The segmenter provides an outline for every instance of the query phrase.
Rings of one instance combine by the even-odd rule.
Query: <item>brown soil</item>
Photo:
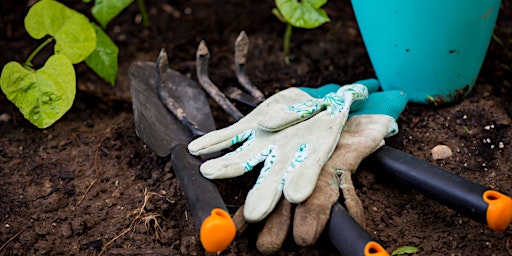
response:
[[[281,43],[284,26],[271,13],[274,1],[220,1],[206,0],[178,1],[146,0],[152,25],[146,28],[138,22],[138,7],[134,4],[108,25],[107,31],[120,48],[120,67],[116,87],[111,87],[83,64],[76,65],[78,90],[73,107],[63,118],[49,128],[40,130],[24,119],[15,106],[0,93],[0,114],[9,114],[10,121],[0,121],[0,243],[2,255],[97,255],[105,246],[107,255],[159,254],[166,255],[204,255],[178,181],[168,158],[160,158],[148,149],[135,133],[127,71],[131,62],[138,60],[154,60],[163,46],[171,55],[171,67],[195,79],[195,51],[201,39],[206,41],[212,55],[210,66],[211,77],[221,88],[236,84],[233,69],[233,43],[239,32],[245,29],[251,40],[248,64],[248,76],[269,96],[277,90],[293,86],[318,86],[328,82],[344,83],[374,76],[348,0],[329,2],[325,7],[333,21],[315,30],[294,30],[289,65],[284,64]],[[463,101],[441,107],[409,105],[399,119],[400,134],[387,140],[388,144],[448,170],[472,181],[512,195],[511,97],[512,7],[510,1],[504,1],[495,33],[505,44],[493,40],[475,88]],[[368,232],[390,252],[401,246],[415,246],[421,250],[415,255],[512,255],[512,231],[496,232],[479,223],[429,199],[373,168],[361,168],[354,177],[356,188],[366,210]],[[1,67],[11,60],[23,62],[39,43],[28,36],[23,27],[23,19],[28,9],[26,4],[3,0],[0,5],[0,61]],[[216,182],[232,214],[241,205],[251,184],[242,184],[227,180]],[[324,235],[315,247],[300,248],[289,238],[279,255],[337,255],[336,251]],[[258,255],[254,241],[258,231],[256,226],[236,239],[222,255]],[[448,144],[455,153],[449,159],[433,161],[429,151],[437,144]],[[215,103],[210,101],[218,127],[223,127],[232,122]],[[133,222],[143,204],[145,190],[151,195],[142,215],[151,217]],[[89,7],[80,1],[67,1],[69,5],[86,12]],[[44,62],[50,52],[50,48],[35,60],[36,66]],[[132,230],[125,232],[135,222]]]

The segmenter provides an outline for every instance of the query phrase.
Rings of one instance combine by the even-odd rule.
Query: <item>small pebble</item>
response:
[[[4,122],[8,122],[11,118],[11,116],[10,115],[6,113],[2,113],[1,115],[0,113],[0,121]]]
[[[446,145],[437,145],[431,150],[432,158],[435,160],[441,159],[445,159],[452,156],[453,155],[452,151],[450,147]]]
[[[121,197],[121,192],[117,189],[112,193],[111,197],[112,195],[112,198],[116,198],[116,199]]]

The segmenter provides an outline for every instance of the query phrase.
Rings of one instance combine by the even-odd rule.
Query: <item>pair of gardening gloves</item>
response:
[[[351,177],[363,159],[384,144],[384,138],[396,134],[398,130],[396,120],[408,101],[406,95],[400,91],[377,92],[380,83],[374,79],[367,79],[353,84],[342,86],[331,84],[315,89],[309,88],[289,88],[278,93],[269,98],[240,121],[226,128],[211,132],[191,142],[188,146],[189,152],[194,155],[203,155],[241,144],[237,149],[218,158],[207,161],[201,165],[200,170],[204,177],[211,179],[229,178],[239,176],[249,171],[263,161],[263,166],[254,186],[248,193],[245,203],[233,217],[238,232],[242,232],[248,222],[266,221],[258,236],[257,247],[261,253],[273,253],[279,251],[287,235],[291,221],[292,204],[298,204],[294,212],[293,235],[297,245],[306,246],[314,244],[324,228],[329,218],[331,208],[338,200],[341,187],[348,212],[364,227],[364,210],[352,184]]]

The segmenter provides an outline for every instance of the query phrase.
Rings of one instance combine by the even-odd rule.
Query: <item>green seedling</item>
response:
[[[468,136],[472,134],[472,132],[467,126],[463,125],[463,128],[466,134],[467,136],[468,134]]]
[[[286,23],[286,28],[283,40],[283,50],[286,55],[289,53],[292,30],[293,27],[308,29],[312,29],[318,27],[323,24],[330,21],[329,17],[321,7],[328,1],[326,0],[275,0],[276,8],[272,9],[273,14],[283,22]]]
[[[427,97],[427,100],[428,102],[433,104],[437,107],[439,106],[435,98],[429,95],[425,96]]]
[[[503,48],[503,52],[505,53],[505,56],[507,56],[508,60],[512,59],[512,39],[504,40],[503,40],[495,33],[493,33],[492,38],[495,42]],[[512,63],[502,63],[500,60],[500,63],[499,63],[502,68],[509,71],[512,70]]]
[[[398,248],[392,252],[391,256],[397,255],[412,254],[416,253],[420,251],[417,247],[409,246],[405,246]]]
[[[28,34],[35,39],[44,40],[42,44],[34,50],[23,64],[13,61],[6,64],[3,68],[0,78],[0,87],[10,101],[14,103],[27,120],[39,128],[47,128],[59,119],[71,108],[76,92],[76,79],[73,65],[84,61],[92,70],[114,86],[118,68],[118,48],[101,27],[93,23],[84,15],[54,0],[42,0],[33,5],[29,10],[24,21],[25,28]],[[92,10],[94,16],[104,27],[127,6],[135,0],[97,0]],[[52,43],[54,43],[54,54],[50,56],[42,68],[36,70],[33,66],[32,61],[39,52]]]

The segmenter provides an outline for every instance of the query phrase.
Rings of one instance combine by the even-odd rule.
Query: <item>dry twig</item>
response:
[[[512,255],[512,251],[510,247],[510,241],[512,237],[509,237],[507,238],[506,247],[509,254],[510,255]]]
[[[97,179],[94,179],[91,183],[87,188],[86,190],[80,199],[77,203],[76,205],[78,206],[83,201],[90,190],[95,183],[96,183]]]
[[[114,248],[109,251],[110,254],[131,255],[142,255],[146,254],[165,255],[177,255],[180,253],[176,250],[171,248],[163,248],[143,249],[138,249],[118,248]]]
[[[110,137],[112,129],[108,129],[107,133],[100,141],[96,147],[95,160],[94,162],[95,166],[95,170],[98,171],[99,171],[99,166],[98,168],[99,162],[99,152],[102,145],[107,138]]]
[[[157,196],[162,198],[163,196],[158,194],[154,192],[148,192],[146,187],[144,190],[144,200],[142,206],[132,211],[127,217],[131,217],[135,215],[135,216],[131,222],[129,227],[124,230],[118,235],[116,236],[104,245],[98,256],[101,256],[106,250],[113,242],[127,233],[131,231],[135,231],[138,224],[143,223],[147,230],[151,229],[151,222],[153,219],[154,225],[153,223],[153,228],[155,231],[155,238],[160,241],[162,241],[162,237],[159,234],[164,231],[159,224],[158,219],[156,219],[162,215],[158,214],[159,213],[146,212],[145,208],[147,204],[152,196]]]
[[[0,251],[2,251],[7,245],[9,243],[13,240],[23,232],[23,230],[21,230],[18,232],[10,238],[0,247]]]

